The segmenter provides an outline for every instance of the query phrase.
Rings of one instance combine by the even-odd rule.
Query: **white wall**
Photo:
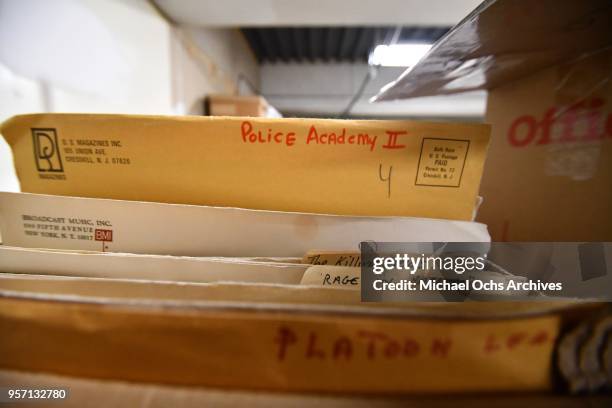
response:
[[[146,113],[171,113],[170,27],[146,1],[92,0],[29,0],[21,1],[1,0],[0,5],[0,61],[14,74],[37,82],[48,95],[42,108],[49,111],[131,112]]]
[[[175,30],[172,45],[172,49],[175,73],[173,77],[176,103],[180,106],[179,113],[194,114],[201,114],[203,106],[203,97],[205,93],[246,94],[251,94],[260,86],[259,67],[245,39],[237,29],[207,29],[191,27],[183,27]]]
[[[206,93],[234,92],[238,87],[237,78],[242,74],[258,87],[259,79],[258,68],[254,58],[238,31],[229,29],[178,28],[170,25],[147,0],[0,0],[0,121],[19,113],[44,112],[77,112],[163,114],[201,113],[201,100]],[[0,190],[14,191],[18,188],[8,147],[0,138]]]

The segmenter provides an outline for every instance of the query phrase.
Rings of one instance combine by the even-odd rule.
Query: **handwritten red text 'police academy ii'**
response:
[[[380,135],[361,132],[357,133],[348,133],[345,127],[335,132],[321,132],[314,125],[310,126],[309,130],[305,138],[298,138],[298,136],[294,131],[287,132],[277,131],[271,128],[256,129],[250,121],[243,121],[241,127],[241,133],[243,142],[247,143],[272,144],[278,144],[290,147],[295,145],[299,141],[304,140],[306,145],[355,145],[367,147],[371,152],[378,146],[384,149],[402,149],[407,147],[399,142],[399,136],[408,135],[408,132],[403,130],[386,130]]]

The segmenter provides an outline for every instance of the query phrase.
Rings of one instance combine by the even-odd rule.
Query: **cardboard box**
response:
[[[535,2],[498,0],[485,2],[438,42],[423,60],[377,96],[378,100],[446,94],[482,89],[489,89],[485,121],[492,125],[492,140],[480,190],[484,200],[477,219],[489,225],[493,241],[612,241],[612,59],[610,27],[612,23],[612,8],[608,1],[543,0]]]
[[[266,117],[268,112],[268,103],[262,96],[247,96],[225,95],[210,95],[205,98],[204,107],[205,115],[216,116],[239,116],[262,117]]]
[[[487,104],[486,120],[493,125],[492,141],[480,192],[485,198],[477,219],[487,224],[494,241],[612,241],[612,81],[612,51],[590,56],[570,64],[564,64],[541,71],[533,75],[491,90]]]

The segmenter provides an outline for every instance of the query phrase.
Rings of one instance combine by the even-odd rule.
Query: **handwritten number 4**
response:
[[[385,179],[383,175],[383,166],[381,163],[379,166],[379,176],[380,180],[384,182],[386,181],[387,183],[387,194],[389,199],[391,196],[391,181],[393,166],[389,166],[389,169]]]

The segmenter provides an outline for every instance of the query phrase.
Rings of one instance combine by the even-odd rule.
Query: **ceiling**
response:
[[[270,28],[246,28],[241,30],[259,62],[367,62],[369,54],[375,45],[393,42],[416,42],[433,43],[448,31],[449,27],[406,27],[400,28],[388,27],[297,27]]]
[[[150,0],[171,21],[186,28],[199,29],[239,29],[248,43],[259,63],[260,82],[259,91],[276,108],[291,115],[337,117],[340,113],[356,117],[418,117],[473,118],[483,116],[485,95],[459,96],[452,98],[426,98],[413,101],[372,104],[367,101],[383,85],[397,78],[402,70],[382,67],[373,71],[367,64],[369,55],[375,45],[399,42],[420,42],[433,43],[477,7],[483,0],[222,0]]]
[[[308,1],[297,0],[153,0],[165,14],[178,23],[206,27],[250,27],[327,26],[436,26],[442,27],[454,25],[480,4],[481,0],[315,0]]]

